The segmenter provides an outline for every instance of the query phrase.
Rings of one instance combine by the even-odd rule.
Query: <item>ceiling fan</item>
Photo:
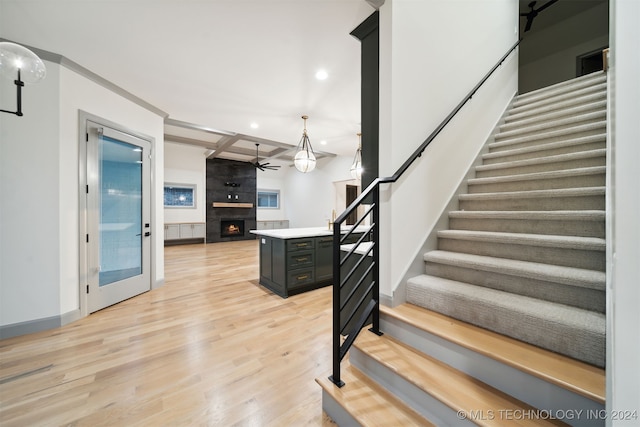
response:
[[[529,3],[528,7],[530,8],[530,11],[526,13],[520,13],[520,16],[523,16],[527,18],[526,27],[525,25],[524,33],[530,30],[534,19],[540,12],[544,10],[558,1],[559,0],[551,0],[546,3],[537,9],[535,9],[535,4],[536,6],[537,1],[533,1]]]
[[[259,153],[258,148],[260,144],[256,143],[256,159],[254,163],[250,163],[255,167],[263,171],[266,170],[275,170],[281,167],[280,165],[270,165],[270,163],[269,162],[260,164],[259,159]]]

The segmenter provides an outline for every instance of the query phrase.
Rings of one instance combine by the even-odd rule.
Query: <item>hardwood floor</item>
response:
[[[110,307],[58,329],[0,341],[0,422],[1,426],[192,426],[334,426],[321,410],[321,389],[313,380],[331,370],[331,287],[324,288],[283,299],[258,285],[258,241],[223,243],[165,247],[165,286]]]

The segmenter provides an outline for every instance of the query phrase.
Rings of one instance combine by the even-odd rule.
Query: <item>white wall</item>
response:
[[[23,118],[0,112],[0,326],[34,319],[47,318],[60,314],[60,298],[61,290],[59,281],[62,255],[59,247],[61,230],[58,225],[61,220],[61,205],[59,184],[60,176],[59,118],[60,114],[59,93],[60,66],[47,62],[48,77],[38,84],[25,86],[23,93]],[[15,110],[15,87],[10,79],[0,79],[0,109]],[[77,187],[68,189],[70,193],[76,195],[77,207]],[[77,171],[77,162],[73,170]]]
[[[640,191],[638,187],[640,180],[640,123],[638,119],[640,115],[640,26],[640,3],[636,0],[619,0],[612,2],[611,25],[611,52],[609,121],[610,139],[609,159],[610,163],[607,216],[608,229],[607,260],[608,305],[607,356],[607,408],[610,414],[625,414],[617,411],[634,411],[640,417],[640,369],[637,364],[640,358],[640,312],[637,308],[640,303],[640,204]],[[622,426],[635,425],[639,422],[637,418],[629,420],[608,420],[607,425]]]
[[[517,1],[501,0],[479,2],[466,0],[418,2],[407,0],[387,0],[381,9],[380,132],[380,176],[391,175],[517,40],[518,16]],[[381,294],[390,297],[422,245],[507,105],[517,90],[517,55],[512,55],[457,117],[396,185],[383,187],[381,218],[383,226],[381,233]]]
[[[165,142],[164,147],[165,151],[164,162],[164,183],[187,184],[196,185],[196,208],[164,208],[164,223],[170,223],[193,222],[206,222],[206,149],[201,147]]]
[[[287,168],[285,189],[287,196],[283,199],[290,223],[290,227],[319,227],[326,226],[331,218],[332,210],[336,208],[336,199],[334,181],[351,180],[350,169],[353,158],[345,156],[338,156],[334,158],[326,158],[319,160],[315,170],[305,174],[301,173],[294,168]]]
[[[522,34],[524,38],[521,49],[519,79],[519,92],[523,93],[576,77],[576,58],[580,55],[607,47],[609,43],[608,3],[598,5],[547,28]]]
[[[257,171],[256,184],[258,190],[278,190],[280,193],[280,207],[277,209],[268,209],[256,208],[257,221],[282,220],[289,220],[286,200],[288,196],[286,188],[286,180],[291,168],[291,162],[286,162],[275,159],[270,159],[269,163],[282,166],[276,170]]]
[[[25,88],[24,117],[0,114],[0,124],[2,179],[0,198],[1,237],[0,284],[0,327],[23,322],[32,322],[52,317],[63,317],[80,310],[79,243],[79,229],[80,213],[78,203],[79,179],[79,109],[155,139],[152,163],[152,182],[154,194],[154,205],[152,209],[153,233],[157,236],[162,236],[162,186],[156,185],[163,182],[163,117],[146,109],[67,68],[47,61],[48,77],[39,84]],[[155,285],[164,281],[163,239],[154,239],[152,280]],[[14,92],[5,85],[2,93],[10,93]]]

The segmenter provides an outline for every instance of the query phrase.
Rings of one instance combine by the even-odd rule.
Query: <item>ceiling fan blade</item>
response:
[[[538,12],[540,12],[545,9],[557,2],[559,0],[551,0],[536,10]]]
[[[527,19],[527,22],[524,31],[525,32],[529,31],[531,28],[533,20],[533,17],[529,16]]]

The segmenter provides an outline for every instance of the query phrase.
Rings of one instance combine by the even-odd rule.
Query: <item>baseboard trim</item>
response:
[[[82,317],[80,309],[75,309],[71,311],[60,315],[54,316],[6,325],[0,326],[0,339],[5,339],[28,334],[54,329],[75,321]]]

